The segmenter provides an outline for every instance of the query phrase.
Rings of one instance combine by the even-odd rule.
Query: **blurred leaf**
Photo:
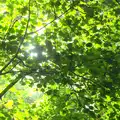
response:
[[[13,108],[13,100],[8,100],[8,101],[5,105],[6,108],[11,109]]]

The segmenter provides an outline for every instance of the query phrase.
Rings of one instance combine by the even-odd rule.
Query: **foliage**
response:
[[[71,120],[99,120],[97,119],[104,120],[104,119],[111,120],[120,120],[120,114],[119,110],[120,106],[120,71],[119,73],[120,65],[120,20],[120,4],[119,0],[53,0],[1,0],[0,3],[0,59],[0,80],[1,91],[0,95],[1,101],[0,118],[4,120],[9,120],[13,119],[18,120]],[[29,93],[35,88],[36,96],[28,97]]]

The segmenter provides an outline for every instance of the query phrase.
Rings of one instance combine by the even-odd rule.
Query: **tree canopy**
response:
[[[120,120],[120,44],[120,0],[0,0],[0,74],[0,119],[5,120],[106,120]]]

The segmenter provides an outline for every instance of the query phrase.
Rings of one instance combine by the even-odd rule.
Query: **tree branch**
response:
[[[11,73],[12,70],[17,66],[20,61],[18,62],[8,71],[0,74],[1,75],[5,75],[6,74]]]
[[[18,77],[13,81],[0,93],[0,99],[2,99],[2,98],[7,93],[7,91],[9,91],[9,89],[11,89],[18,81],[21,80],[21,78],[19,78],[20,76],[18,75]],[[23,78],[22,78],[23,79]]]
[[[29,11],[28,16],[28,20],[26,25],[26,29],[24,34],[22,38],[21,37],[21,42],[14,56],[13,55],[13,59],[12,57],[9,62],[0,70],[0,76],[4,70],[12,63],[17,56],[24,41],[27,35],[27,32],[30,19],[30,0],[29,1],[29,8],[28,13]]]

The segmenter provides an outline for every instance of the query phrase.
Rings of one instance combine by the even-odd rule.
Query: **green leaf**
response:
[[[92,47],[92,43],[87,43],[86,46],[88,47]]]

